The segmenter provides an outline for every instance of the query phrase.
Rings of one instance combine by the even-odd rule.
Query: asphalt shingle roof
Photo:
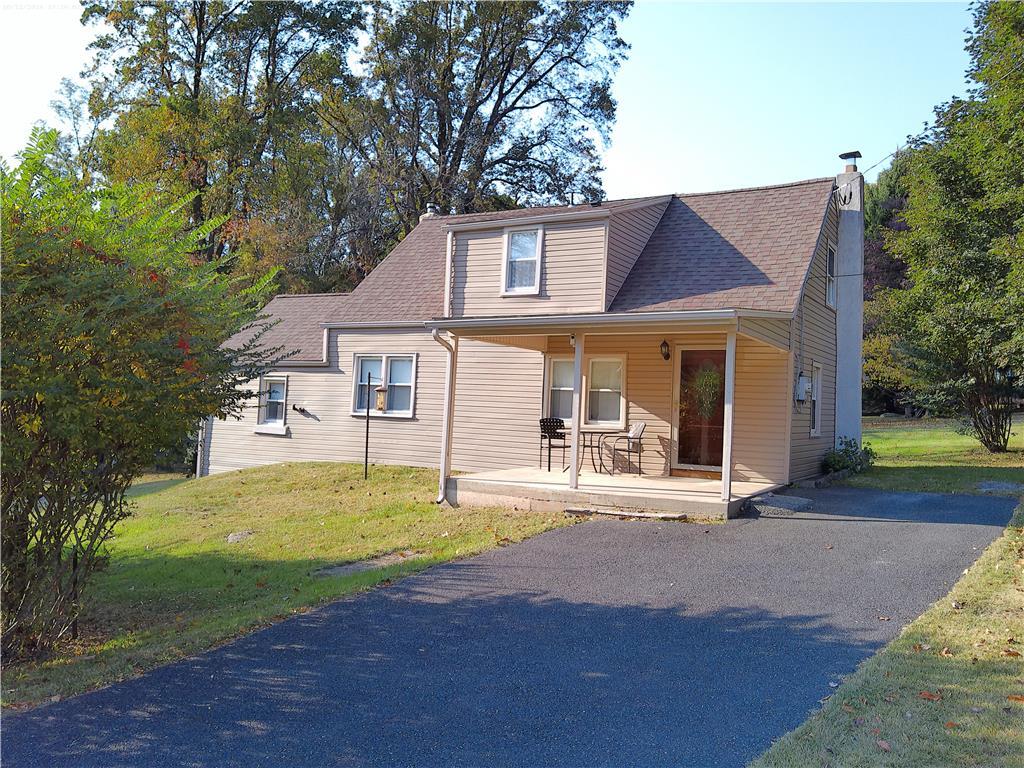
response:
[[[835,180],[829,177],[779,186],[712,193],[674,196],[657,227],[610,306],[610,311],[617,312],[735,308],[788,311],[795,309],[825,215]]]
[[[824,218],[834,179],[824,178],[783,185],[722,192],[674,195],[657,227],[608,309],[613,312],[735,308],[790,311],[795,309]],[[565,205],[507,211],[424,218],[350,294],[279,295],[265,307],[265,314],[279,321],[263,338],[262,346],[296,352],[291,361],[321,361],[324,322],[392,322],[425,321],[443,316],[445,251],[448,225],[520,218],[574,209]],[[662,200],[662,196],[602,202],[601,207],[610,210],[644,200]],[[249,339],[252,331],[243,331],[228,342],[235,345]]]

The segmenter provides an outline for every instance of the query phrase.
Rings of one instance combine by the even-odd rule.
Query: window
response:
[[[811,391],[810,416],[810,436],[821,436],[821,386],[822,370],[821,366],[817,364],[812,364]]]
[[[551,359],[549,363],[548,378],[548,401],[547,416],[563,419],[567,423],[571,423],[572,417],[574,363],[572,359]]]
[[[285,422],[286,418],[287,384],[287,379],[283,377],[265,377],[261,380],[259,395],[259,412],[255,431],[270,434],[286,434]]]
[[[540,256],[542,248],[542,230],[538,228],[526,229],[506,230],[504,240],[503,283],[503,294],[538,294],[541,262]]]
[[[836,255],[835,246],[830,242],[827,247],[826,270],[826,302],[829,306],[834,308],[836,304]]]
[[[379,416],[411,417],[413,413],[416,355],[356,355],[354,359],[354,378],[353,415],[365,415],[368,402],[371,414]],[[383,411],[377,409],[377,389],[383,381],[387,384]]]
[[[623,360],[614,358],[595,358],[590,361],[587,383],[587,412],[586,423],[591,424],[605,424],[622,426],[624,422],[623,375]]]

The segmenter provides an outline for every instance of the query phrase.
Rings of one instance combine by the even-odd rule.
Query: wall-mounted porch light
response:
[[[669,360],[670,356],[670,348],[667,340],[663,340],[660,345],[660,351],[662,356],[665,361]]]

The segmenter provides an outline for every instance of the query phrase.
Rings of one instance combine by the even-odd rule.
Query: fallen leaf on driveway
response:
[[[955,722],[951,721],[947,721],[944,725],[945,728],[950,729],[956,728],[959,727],[959,724]]]
[[[891,746],[887,741],[883,740],[877,740],[876,743],[879,748],[880,749],[885,752],[891,752]]]
[[[919,694],[920,698],[930,701],[939,701],[943,699],[941,693],[936,692],[934,693],[926,690],[922,690]]]
[[[878,620],[881,621],[890,621],[892,617],[888,616],[878,616]]]
[[[944,647],[940,652],[939,655],[945,657],[951,657],[955,655],[948,647]]]
[[[1015,650],[1006,648],[1002,651],[1000,655],[1011,657],[1020,657],[1021,653]]]
[[[1007,698],[1010,701],[1024,703],[1024,695],[1018,695],[1014,694],[1012,695],[1008,695]]]

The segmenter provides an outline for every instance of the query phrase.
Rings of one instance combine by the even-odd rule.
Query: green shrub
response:
[[[840,438],[839,448],[829,450],[823,460],[823,469],[824,473],[830,473],[848,470],[858,473],[870,467],[874,463],[875,453],[869,444],[865,443],[862,449],[853,438]]]
[[[243,386],[260,374],[260,311],[269,278],[252,288],[238,291],[219,262],[193,258],[196,245],[218,221],[189,232],[182,213],[188,198],[169,208],[154,190],[145,187],[89,189],[50,168],[57,134],[36,130],[16,169],[0,165],[3,243],[2,302],[3,391],[0,406],[2,425],[2,505],[0,509],[0,594],[3,654],[8,658],[55,643],[72,627],[88,577],[102,562],[102,547],[116,523],[128,514],[125,494],[133,479],[151,464],[159,451],[171,449],[206,416],[233,414],[251,394]],[[230,350],[222,346],[225,340],[248,325],[255,325],[253,339]]]

